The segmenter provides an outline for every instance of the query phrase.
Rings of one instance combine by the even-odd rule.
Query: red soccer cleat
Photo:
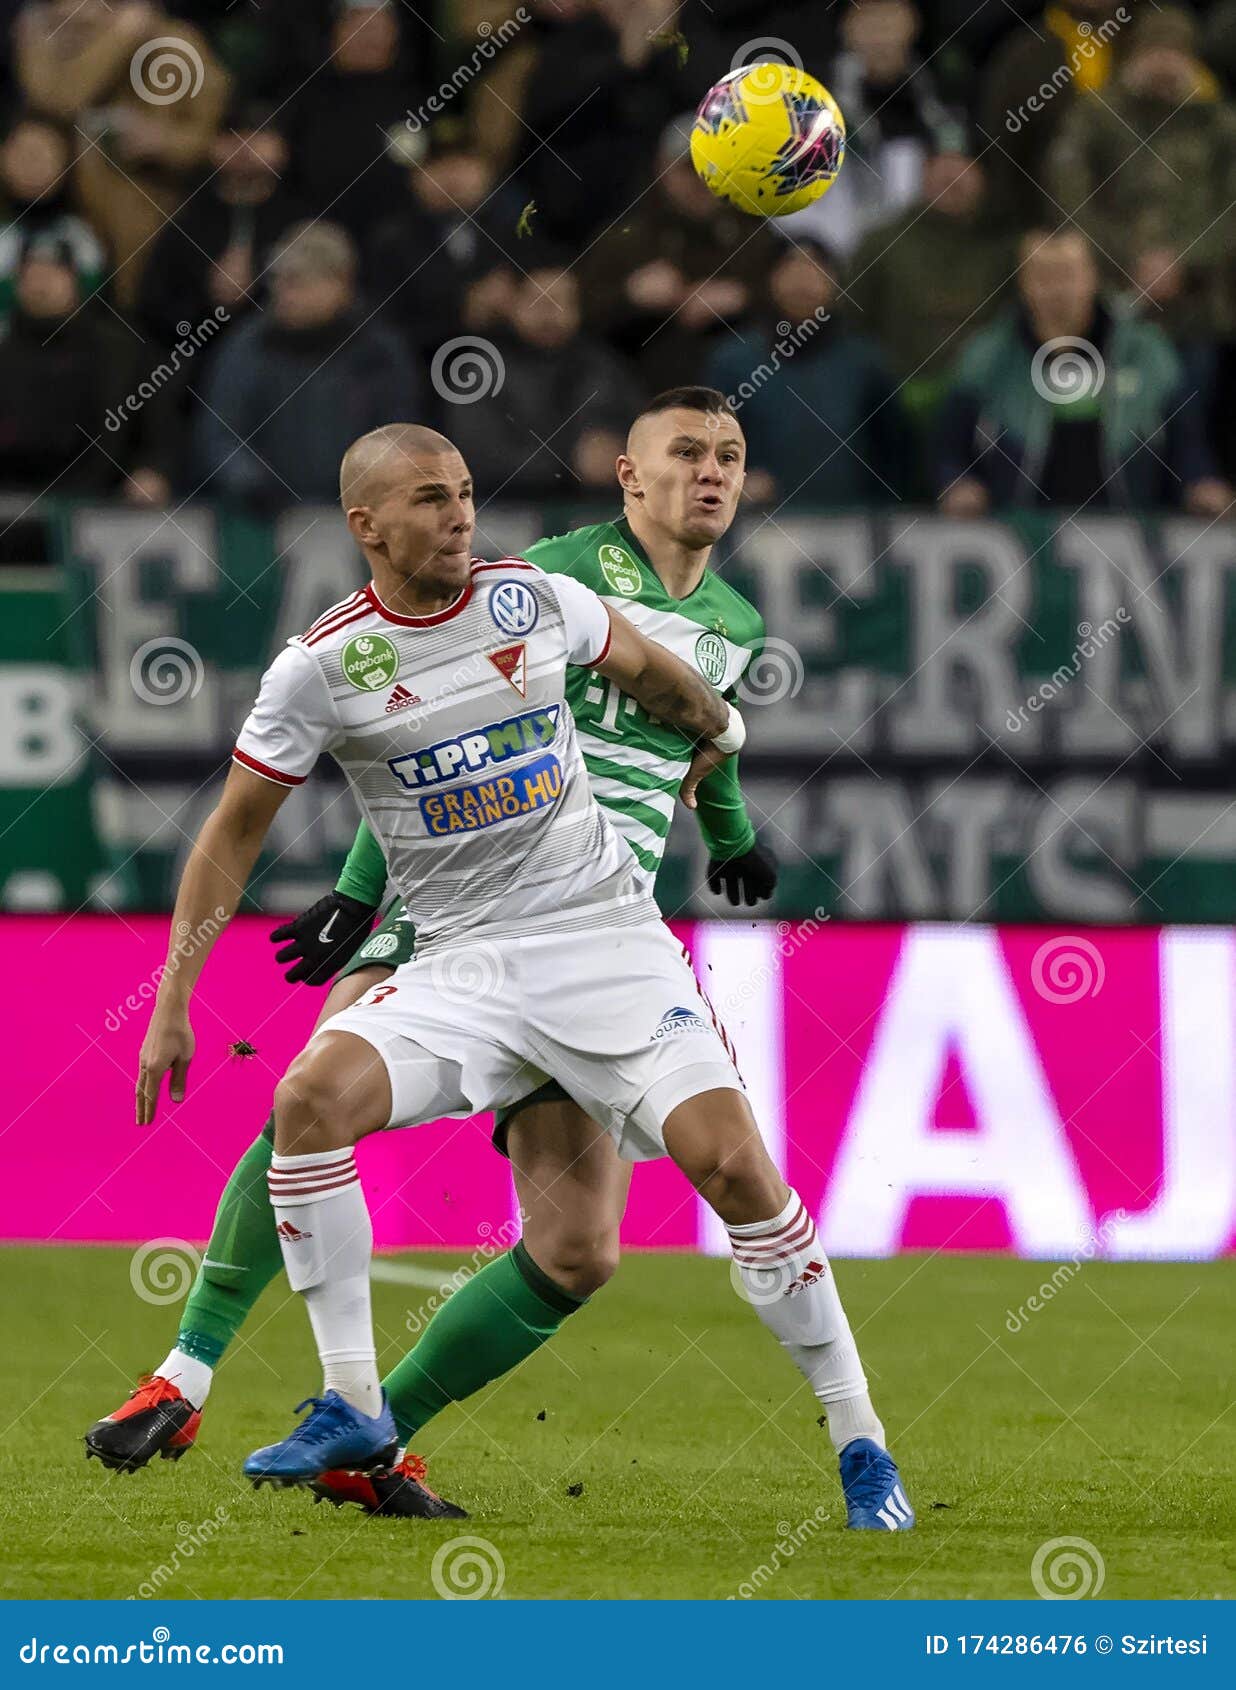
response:
[[[336,1506],[354,1502],[370,1514],[429,1519],[467,1519],[464,1509],[436,1495],[426,1484],[427,1466],[423,1458],[408,1451],[396,1466],[382,1473],[368,1474],[339,1470],[326,1471],[309,1484],[316,1502],[326,1499]]]
[[[156,1454],[167,1460],[178,1460],[194,1443],[201,1421],[201,1412],[186,1399],[176,1384],[158,1375],[142,1375],[136,1389],[118,1411],[92,1424],[85,1436],[86,1457],[97,1456],[109,1470],[133,1473],[148,1463]]]

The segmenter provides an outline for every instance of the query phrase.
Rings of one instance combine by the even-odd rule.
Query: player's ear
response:
[[[625,452],[618,455],[616,463],[616,470],[619,483],[624,493],[632,497],[639,498],[644,497],[637,468],[631,458]]]
[[[353,537],[362,545],[375,543],[378,538],[373,523],[370,508],[361,506],[348,509],[346,513],[346,522]]]

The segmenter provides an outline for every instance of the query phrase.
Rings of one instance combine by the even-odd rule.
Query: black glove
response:
[[[777,884],[778,866],[773,852],[758,841],[745,854],[726,860],[711,859],[708,868],[708,887],[715,894],[725,893],[731,905],[737,906],[744,902],[749,906],[772,897]]]
[[[289,922],[273,930],[269,936],[272,943],[284,943],[286,947],[276,953],[276,962],[281,965],[293,963],[285,975],[290,983],[304,982],[314,986],[326,985],[337,971],[349,961],[358,945],[370,931],[377,909],[347,895],[332,891]]]

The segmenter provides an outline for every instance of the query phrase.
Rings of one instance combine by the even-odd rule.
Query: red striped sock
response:
[[[782,1212],[766,1221],[728,1227],[734,1258],[732,1273],[736,1288],[785,1347],[825,1409],[834,1446],[839,1449],[859,1435],[883,1444],[883,1429],[872,1407],[858,1353],[827,1257],[819,1242],[814,1222],[795,1191],[791,1191]]]
[[[335,1389],[366,1414],[375,1415],[382,1408],[370,1304],[369,1272],[372,1254],[372,1225],[351,1146],[327,1152],[296,1156],[273,1155],[267,1181],[290,1286],[304,1294],[324,1373],[324,1390]]]

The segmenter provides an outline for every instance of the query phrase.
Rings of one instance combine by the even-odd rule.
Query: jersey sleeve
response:
[[[236,762],[271,781],[289,787],[303,783],[322,751],[329,749],[338,737],[339,724],[332,698],[317,662],[300,646],[289,643],[264,673],[258,697],[239,733],[233,757]]]
[[[387,866],[381,847],[367,822],[362,819],[351,849],[342,869],[335,888],[338,893],[355,898],[360,902],[375,907],[381,903],[387,882]]]
[[[753,606],[748,605],[749,619],[737,637],[747,649],[747,655],[738,678],[723,694],[727,701],[733,703],[738,697],[738,683],[761,653],[766,637],[766,631],[763,619]]]
[[[552,584],[562,612],[566,636],[568,661],[578,665],[590,666],[601,660],[608,650],[611,636],[609,611],[598,595],[590,588],[569,575],[553,575]]]
[[[744,855],[755,845],[756,834],[748,814],[738,778],[738,756],[734,755],[703,778],[697,788],[696,818],[703,841],[711,859],[725,861]]]

